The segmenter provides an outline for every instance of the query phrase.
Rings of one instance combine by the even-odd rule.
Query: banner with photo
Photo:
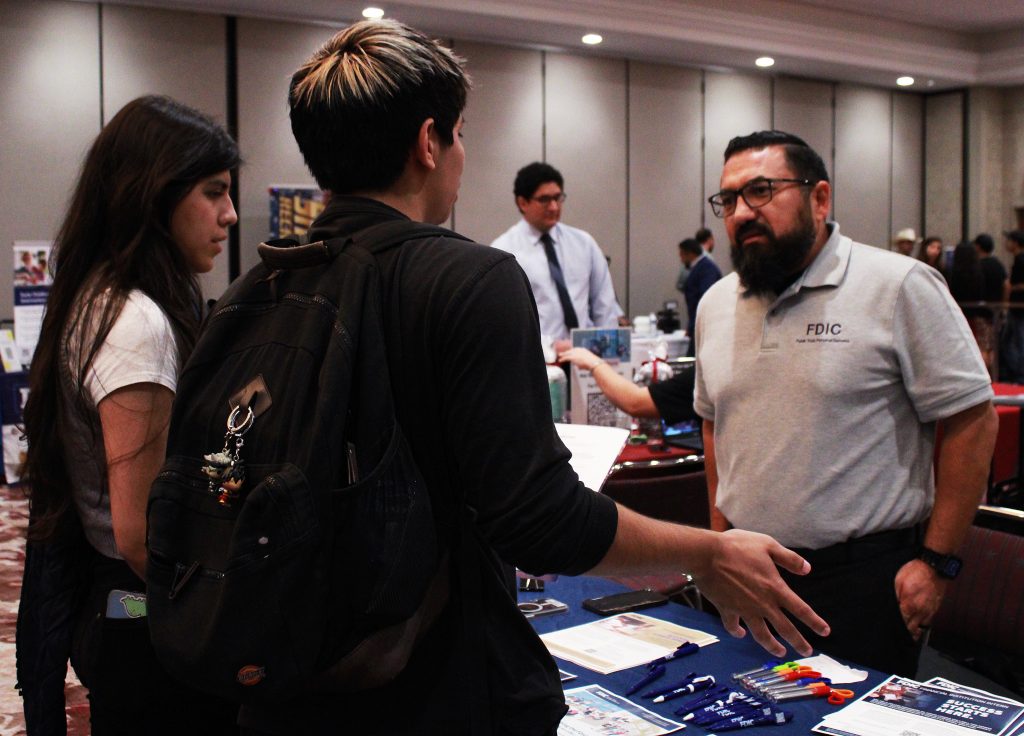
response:
[[[28,366],[37,343],[47,300],[52,280],[49,268],[52,241],[13,241],[13,301],[15,342],[18,349],[18,359],[23,366]]]

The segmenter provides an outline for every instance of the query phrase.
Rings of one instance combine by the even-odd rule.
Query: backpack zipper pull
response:
[[[173,600],[198,570],[200,566],[200,562],[196,561],[186,568],[178,562],[175,567],[175,576],[168,595],[168,600]]]

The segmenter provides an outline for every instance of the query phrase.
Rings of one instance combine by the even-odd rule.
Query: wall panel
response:
[[[200,110],[225,125],[227,107],[225,19],[221,16],[104,4],[102,18],[104,116],[109,120],[124,104],[142,95],[163,94]],[[199,277],[204,293],[209,298],[217,298],[230,281],[227,252],[215,259],[213,271]]]
[[[892,99],[893,107],[891,176],[892,180],[891,221],[893,233],[905,227],[912,227],[922,238],[929,234],[923,232],[922,212],[923,152],[923,99],[917,94],[894,93]]]
[[[459,197],[455,207],[454,224],[458,232],[488,245],[519,218],[512,191],[516,172],[524,165],[543,158],[543,52],[458,41],[454,50],[466,59],[473,85],[465,113],[466,122],[463,141],[466,152],[466,164]]]
[[[925,139],[924,143],[925,171],[925,214],[924,231],[937,235],[948,243],[956,243],[964,236],[963,207],[963,181],[964,169],[963,146],[963,93],[956,92],[925,97]]]
[[[889,247],[891,235],[891,95],[888,91],[842,84],[836,86],[836,125],[833,212],[844,234],[860,242],[882,247]]]
[[[55,236],[87,150],[100,129],[99,41],[97,5],[77,2],[24,2],[16,0],[0,0],[0,68],[10,72],[0,75],[0,189],[0,259],[0,263],[11,264],[10,245],[13,240],[49,240]],[[0,290],[0,318],[13,316],[10,280]]]
[[[719,190],[724,151],[731,138],[771,127],[771,83],[769,77],[708,72],[705,76],[705,116],[704,199]],[[716,248],[712,256],[725,274],[732,270],[728,247],[728,240],[722,220],[715,217],[706,203],[703,203],[706,224],[715,234]]]
[[[568,197],[563,213],[564,222],[590,232],[611,261],[611,271],[617,297],[625,310],[629,295],[626,282],[627,203],[626,62],[621,60],[547,53],[545,57],[545,120],[547,161],[562,172]]]
[[[240,235],[240,264],[243,273],[258,262],[257,245],[269,235],[268,185],[275,184],[316,185],[305,165],[291,132],[287,99],[290,77],[309,56],[333,34],[331,28],[264,20],[240,19],[238,23],[238,69],[239,141],[245,163],[240,173],[241,226]]]
[[[659,311],[666,300],[674,299],[683,304],[682,295],[674,289],[680,265],[677,243],[684,238],[691,237],[701,227],[702,203],[702,155],[701,74],[698,70],[631,62],[629,68],[629,305],[627,311],[632,315]]]
[[[782,77],[775,80],[773,87],[773,128],[790,132],[802,138],[821,156],[830,174],[834,168],[833,148],[834,144],[834,113],[833,104],[834,84]]]

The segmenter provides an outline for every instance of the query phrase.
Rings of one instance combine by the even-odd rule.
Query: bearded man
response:
[[[957,553],[985,489],[996,431],[990,380],[969,328],[939,274],[920,262],[850,240],[829,217],[832,185],[820,156],[796,135],[765,131],[733,139],[727,147],[719,192],[708,200],[715,214],[724,219],[735,270],[705,293],[698,315],[695,409],[703,417],[709,492],[715,529],[739,528],[769,533],[810,560],[813,573],[789,584],[833,625],[829,639],[807,635],[814,647],[885,671],[914,676],[922,637],[938,607],[948,580],[959,572]],[[937,424],[943,439],[933,473]]]

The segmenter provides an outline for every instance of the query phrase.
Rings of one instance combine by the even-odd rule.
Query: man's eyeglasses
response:
[[[540,204],[545,207],[549,205],[553,202],[562,203],[566,200],[567,195],[563,192],[557,195],[547,195],[536,197],[532,197],[531,200]]]
[[[714,214],[720,218],[732,215],[736,207],[738,197],[742,197],[749,208],[754,209],[764,206],[771,201],[776,187],[779,183],[792,183],[802,186],[813,186],[816,182],[805,179],[781,178],[758,178],[748,182],[737,190],[723,190],[711,196],[708,200]]]

